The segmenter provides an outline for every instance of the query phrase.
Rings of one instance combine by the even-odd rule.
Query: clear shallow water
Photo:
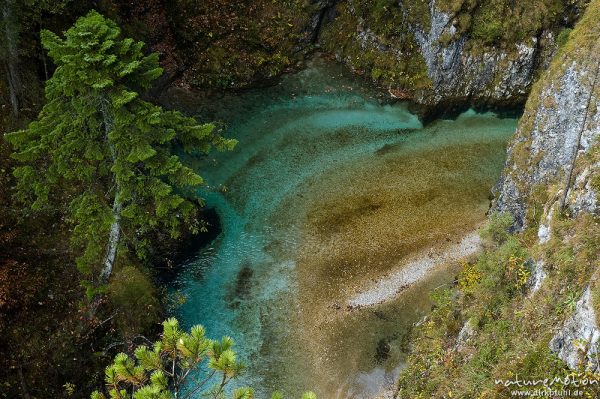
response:
[[[259,399],[278,389],[295,398],[302,390],[313,389],[323,398],[348,397],[374,397],[384,383],[393,380],[405,356],[406,337],[411,325],[426,313],[429,307],[428,291],[451,280],[452,268],[434,273],[431,278],[403,292],[397,299],[373,308],[349,311],[344,304],[349,295],[372,280],[401,265],[403,260],[415,252],[456,239],[482,221],[487,210],[489,190],[499,176],[504,159],[505,145],[516,126],[516,120],[467,112],[454,121],[439,121],[425,128],[403,105],[379,105],[368,89],[336,67],[318,61],[307,70],[287,78],[276,87],[209,99],[180,99],[180,106],[228,123],[227,135],[241,141],[236,151],[196,162],[212,189],[198,193],[221,215],[223,232],[208,248],[203,248],[178,277],[175,285],[188,299],[175,313],[186,326],[203,323],[211,337],[231,334],[250,370],[241,382],[256,387]]]

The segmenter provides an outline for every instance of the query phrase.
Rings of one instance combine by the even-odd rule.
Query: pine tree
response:
[[[214,341],[205,337],[205,329],[197,324],[187,333],[180,329],[178,321],[172,318],[164,321],[162,337],[152,347],[142,346],[137,347],[134,359],[123,353],[118,354],[106,370],[106,388],[111,399],[188,399],[200,397],[223,398],[225,387],[243,371],[243,365],[236,360],[236,355],[232,348],[233,340],[226,336],[220,341]],[[233,399],[253,399],[253,390],[248,388],[238,388],[233,391]],[[91,399],[105,399],[104,395],[97,391],[91,395]],[[201,365],[206,366],[206,375],[197,375]]]
[[[47,102],[36,121],[32,122],[27,129],[6,135],[17,151],[12,155],[23,164],[13,171],[18,180],[17,191],[19,199],[30,203],[33,210],[42,210],[61,199],[68,201],[67,219],[73,224],[73,245],[82,252],[76,264],[83,273],[99,272],[98,284],[105,284],[110,276],[125,234],[128,246],[135,248],[138,256],[143,256],[148,243],[146,237],[149,231],[156,228],[167,229],[175,238],[185,223],[195,232],[204,226],[196,220],[196,190],[204,181],[194,170],[184,164],[179,154],[194,154],[207,153],[214,147],[220,150],[232,149],[236,142],[222,138],[212,124],[198,124],[197,120],[161,108],[139,97],[162,72],[156,54],[144,55],[142,49],[144,44],[122,36],[116,23],[93,11],[77,20],[62,38],[49,31],[41,31],[42,42],[57,68],[45,87]]]
[[[135,349],[133,358],[124,353],[120,353],[114,358],[114,362],[105,369],[105,387],[110,399],[188,399],[205,397],[215,399],[225,398],[225,387],[243,372],[245,366],[237,360],[233,349],[234,341],[229,337],[224,337],[218,342],[205,337],[205,329],[199,325],[193,326],[188,334],[180,329],[178,321],[173,318],[163,321],[163,332],[160,339],[150,347],[143,345]],[[250,388],[239,388],[232,391],[231,399],[254,399],[254,391]],[[91,394],[91,399],[107,399],[103,393],[96,391]],[[307,392],[302,395],[301,399],[318,399],[314,392]],[[277,392],[272,395],[272,399],[284,399],[281,393]],[[201,367],[204,367],[204,374],[199,374]]]

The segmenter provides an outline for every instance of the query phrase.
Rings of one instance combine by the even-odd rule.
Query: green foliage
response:
[[[473,15],[470,28],[472,37],[488,45],[501,44],[505,45],[520,42],[534,36],[543,29],[547,29],[558,23],[563,14],[566,2],[561,0],[551,0],[535,1],[527,0],[514,3],[506,0],[499,0],[485,1],[477,0],[477,6],[473,11],[465,10]]]
[[[381,69],[375,68],[371,70],[371,78],[376,81],[377,80],[382,76],[383,72]]]
[[[481,307],[476,304],[473,308],[474,314],[478,319],[497,317],[503,306],[514,297],[523,292],[528,275],[528,271],[525,260],[529,258],[527,251],[522,246],[517,238],[510,236],[499,247],[483,252],[477,261],[475,266],[482,277],[477,286],[473,287],[474,297],[484,299],[485,306]]]
[[[116,272],[114,277],[108,284],[107,291],[111,305],[117,310],[115,321],[118,328],[120,336],[127,338],[132,337],[142,331],[148,331],[159,319],[161,309],[156,290],[151,280],[141,271],[137,268],[132,266],[126,266]]]
[[[402,88],[409,91],[429,90],[432,85],[424,59],[412,32],[419,29],[427,33],[430,27],[432,1],[412,0],[397,2],[382,0],[349,0],[337,3],[335,20],[323,27],[319,43],[328,51],[334,53],[358,73],[367,75],[383,87]],[[464,51],[478,55],[486,45],[502,48],[512,57],[518,43],[528,42],[548,30],[555,31],[564,21],[566,7],[574,4],[569,0],[525,0],[521,1],[499,0],[437,0],[434,5],[438,10],[451,15],[451,23],[457,34],[444,33],[438,40],[444,47],[461,37],[467,39]]]
[[[557,37],[556,41],[558,48],[562,48],[568,42],[571,31],[572,33],[572,28],[566,28],[561,30]]]
[[[493,44],[502,38],[504,32],[503,19],[505,12],[504,7],[496,7],[484,5],[476,15],[473,24],[473,29],[472,33],[474,37],[482,40],[487,44]]]
[[[77,21],[62,38],[48,31],[42,31],[42,43],[58,68],[46,86],[47,102],[36,121],[32,122],[27,129],[6,135],[16,150],[13,155],[21,164],[15,171],[18,198],[38,212],[60,202],[68,202],[67,217],[73,225],[73,245],[82,252],[77,261],[79,269],[87,273],[95,269],[103,258],[109,232],[116,222],[140,257],[144,255],[147,244],[146,233],[155,228],[166,229],[176,238],[185,223],[195,232],[202,227],[196,219],[195,194],[203,179],[182,161],[176,152],[192,153],[207,153],[213,146],[220,150],[231,149],[236,141],[223,139],[212,124],[202,124],[177,112],[167,111],[142,99],[139,93],[149,88],[153,81],[162,74],[157,54],[143,55],[144,44],[122,36],[115,23],[94,11]]]
[[[142,346],[137,347],[133,358],[124,353],[118,354],[111,365],[106,368],[106,388],[111,399],[154,399],[191,398],[201,394],[211,398],[223,398],[225,386],[241,374],[245,366],[236,360],[236,355],[232,348],[233,340],[226,336],[220,341],[211,340],[205,337],[205,329],[197,324],[187,333],[181,330],[177,319],[168,319],[163,324],[163,332],[160,340],[154,343],[152,347]],[[249,399],[253,397],[253,391],[247,387],[234,390],[233,399]],[[98,391],[91,394],[91,399],[105,399],[104,395]],[[196,374],[202,365],[207,368],[206,375],[198,377]]]
[[[455,397],[460,398],[491,397],[510,397],[510,389],[494,384],[494,379],[532,379],[576,377],[597,380],[599,375],[577,374],[549,350],[548,343],[566,317],[572,314],[575,304],[596,269],[600,243],[600,228],[593,216],[584,214],[571,221],[554,217],[552,238],[543,248],[542,255],[536,246],[525,248],[523,237],[504,233],[510,221],[501,215],[492,215],[488,228],[488,244],[475,262],[464,264],[455,289],[435,291],[435,308],[414,332],[413,347],[407,366],[399,376],[399,398]],[[544,259],[547,276],[541,288],[533,295],[527,291],[530,278],[529,261],[531,251]],[[464,325],[468,323],[471,330],[468,340],[459,341],[457,323]],[[582,389],[585,397],[599,397],[598,385]],[[567,388],[557,384],[552,389]],[[597,289],[592,283],[592,294]]]
[[[144,345],[136,347],[133,358],[123,352],[115,356],[113,363],[107,367],[105,372],[106,388],[110,399],[189,399],[199,397],[218,399],[225,399],[225,388],[244,371],[244,365],[237,360],[233,349],[234,341],[229,337],[223,337],[220,342],[206,338],[204,328],[199,325],[193,326],[189,333],[182,331],[177,320],[173,318],[163,321],[163,332],[160,339],[150,347]],[[254,391],[250,388],[238,388],[232,391],[232,399],[253,399]],[[91,399],[106,399],[105,395],[98,391],[91,393]],[[314,392],[305,392],[301,399],[318,399]],[[271,399],[284,399],[283,394],[274,392]]]
[[[332,23],[324,26],[321,36],[320,42],[325,49],[335,53],[341,55],[352,68],[359,73],[364,73],[382,85],[412,89],[422,89],[431,85],[424,59],[417,51],[418,47],[413,36],[410,32],[409,22],[425,24],[428,17],[428,9],[427,2],[421,1],[410,2],[400,7],[397,2],[382,0],[375,2],[364,0],[357,0],[347,3],[340,3],[337,7],[338,15]],[[357,29],[368,28],[377,38],[377,43],[373,43],[367,38],[363,44],[358,38]],[[410,21],[405,18],[404,7],[408,7],[411,11],[408,15]],[[411,16],[418,17],[419,21],[413,20]],[[393,56],[387,49],[395,51]]]
[[[546,248],[545,256],[552,269],[570,291],[579,291],[581,286],[587,283],[590,274],[595,269],[600,247],[598,243],[600,235],[600,226],[592,216],[584,215],[574,220],[563,220],[555,218],[553,224],[553,234]],[[576,234],[582,231],[586,234]]]
[[[508,213],[494,213],[489,217],[485,226],[481,229],[480,234],[481,238],[489,244],[492,245],[497,245],[502,244],[509,238],[509,229],[513,223],[512,215]]]

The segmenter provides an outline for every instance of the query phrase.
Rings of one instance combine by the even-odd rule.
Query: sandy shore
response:
[[[461,241],[446,248],[441,252],[434,252],[434,248],[427,251],[418,258],[403,265],[401,269],[385,277],[378,280],[370,287],[355,295],[348,301],[348,305],[352,307],[364,307],[376,305],[394,298],[402,291],[411,285],[426,277],[430,271],[438,266],[449,262],[456,261],[475,253],[481,248],[481,241],[477,232],[473,232],[463,237]]]

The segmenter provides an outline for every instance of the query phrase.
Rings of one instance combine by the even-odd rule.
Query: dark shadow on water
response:
[[[508,119],[517,119],[521,117],[524,111],[524,106],[526,101],[526,97],[504,102],[500,101],[492,102],[482,102],[469,98],[454,98],[450,100],[441,102],[435,106],[418,104],[413,102],[408,102],[408,109],[419,117],[425,127],[441,119],[448,120],[455,120],[461,114],[472,108],[478,113],[494,112],[500,119],[510,118]]]
[[[378,342],[375,352],[375,360],[377,364],[381,364],[385,362],[389,357],[391,348],[389,342],[390,341],[386,338],[381,338]]]
[[[234,309],[238,308],[243,301],[249,298],[251,293],[252,283],[254,272],[249,262],[245,261],[243,265],[239,271],[237,275],[235,285],[231,292],[228,294],[227,299],[230,308]]]
[[[200,232],[194,235],[190,233],[186,234],[177,241],[169,242],[158,248],[152,262],[156,268],[159,286],[172,286],[176,284],[178,274],[183,271],[186,265],[198,254],[200,250],[211,244],[222,232],[222,228],[219,215],[214,208],[204,208],[199,213],[199,218],[205,221],[208,226],[208,232]]]

